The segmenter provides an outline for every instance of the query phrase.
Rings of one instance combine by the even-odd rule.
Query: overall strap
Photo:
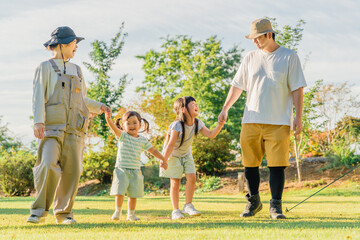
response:
[[[51,64],[54,70],[58,75],[59,76],[61,76],[61,71],[60,70],[53,59],[50,59],[49,61]]]
[[[77,73],[79,78],[80,78],[80,83],[83,79],[83,77],[82,72],[79,66],[75,64],[75,65],[77,69]]]

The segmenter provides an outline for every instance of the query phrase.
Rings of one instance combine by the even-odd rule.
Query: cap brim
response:
[[[250,39],[254,39],[260,36],[270,32],[272,33],[279,34],[273,30],[268,30],[270,31],[266,31],[261,33],[256,33],[250,34],[246,36],[245,37],[245,38]]]
[[[77,42],[78,43],[83,40],[86,39],[82,37],[78,37],[76,38]]]
[[[70,43],[74,40],[76,39],[78,43],[83,40],[85,39],[82,37],[75,37],[74,36],[64,39],[51,39],[43,44],[46,48],[52,45],[57,44],[66,44]]]

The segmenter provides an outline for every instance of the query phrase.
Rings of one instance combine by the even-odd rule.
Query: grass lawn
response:
[[[203,214],[199,217],[187,217],[181,220],[174,221],[170,220],[171,210],[171,204],[168,196],[160,197],[146,197],[138,200],[137,215],[141,220],[137,222],[125,222],[126,215],[122,216],[120,221],[114,221],[110,219],[113,212],[114,199],[108,196],[96,197],[77,197],[74,208],[75,218],[79,224],[69,226],[65,225],[56,225],[53,215],[48,216],[45,223],[36,225],[26,223],[26,219],[29,215],[29,207],[34,198],[30,197],[0,198],[0,239],[142,239],[292,239],[360,239],[360,192],[358,184],[353,183],[341,188],[327,189],[294,209],[286,215],[289,219],[273,221],[269,217],[269,194],[261,193],[264,209],[254,217],[240,220],[239,214],[245,206],[244,194],[230,195],[201,194],[195,195],[194,205]],[[290,208],[317,190],[317,189],[290,190],[284,194],[284,207]],[[185,199],[181,197],[182,205]]]

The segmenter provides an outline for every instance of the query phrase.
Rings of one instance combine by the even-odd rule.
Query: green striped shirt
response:
[[[143,136],[135,137],[134,137],[130,135],[124,131],[121,131],[121,135],[119,139],[118,140],[118,148],[116,166],[117,167],[135,169],[140,169],[140,156],[142,152],[147,150],[151,148],[152,146],[150,142],[144,137]]]

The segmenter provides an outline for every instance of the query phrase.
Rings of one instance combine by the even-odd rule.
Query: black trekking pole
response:
[[[289,209],[286,208],[285,212],[289,212],[296,207],[304,202],[318,193],[329,186],[345,176],[351,172],[359,167],[360,167],[360,163],[359,165],[350,170],[338,178],[336,179],[335,180],[324,187],[316,192],[305,199],[291,208]]]

